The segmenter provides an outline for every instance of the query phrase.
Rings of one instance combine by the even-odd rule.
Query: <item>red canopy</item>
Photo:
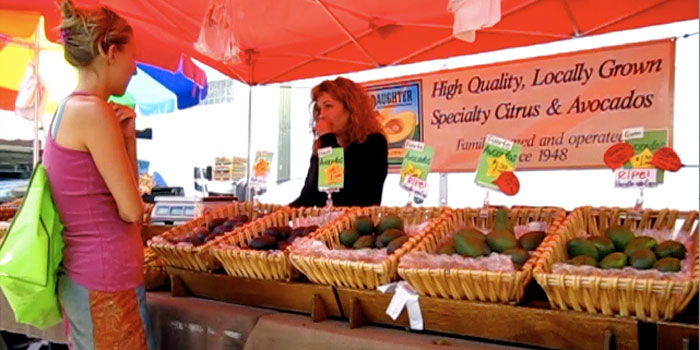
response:
[[[478,31],[473,44],[452,38],[453,14],[447,11],[447,0],[235,0],[234,26],[237,43],[241,50],[239,63],[227,65],[204,56],[194,48],[209,1],[153,0],[101,0],[100,4],[107,5],[126,18],[135,30],[140,49],[139,60],[176,71],[181,53],[191,56],[234,78],[252,84],[271,83],[360,70],[536,44],[578,37],[698,18],[698,0],[502,0],[502,20],[493,27]],[[42,12],[47,19],[47,36],[55,40],[60,16],[55,0],[0,0],[0,8]],[[77,5],[99,3],[91,0],[76,0]]]

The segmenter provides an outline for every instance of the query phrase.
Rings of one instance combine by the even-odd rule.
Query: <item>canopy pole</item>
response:
[[[252,201],[252,186],[251,188],[250,183],[252,176],[251,172],[252,170],[252,164],[253,158],[251,153],[252,151],[252,91],[253,85],[249,85],[248,107],[248,131],[247,135],[248,139],[247,149],[246,172],[246,201]],[[253,66],[254,62],[251,56],[250,67],[250,83],[254,82],[253,81]]]
[[[40,100],[41,83],[39,77],[40,51],[40,39],[42,23],[41,18],[35,32],[35,37],[33,49],[34,53],[34,74],[37,81],[34,97],[34,111],[33,126],[34,130],[33,147],[33,167],[34,169],[39,161],[39,151],[38,128],[38,121],[40,113],[40,106],[41,98]]]

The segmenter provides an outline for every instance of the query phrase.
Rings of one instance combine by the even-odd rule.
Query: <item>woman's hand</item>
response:
[[[117,119],[125,139],[135,138],[135,121],[136,115],[133,109],[123,105],[115,103],[110,103],[110,105],[115,112]]]
[[[330,122],[326,119],[320,118],[322,119],[319,119],[315,126],[315,132],[317,136],[321,136],[332,132],[332,126]]]
[[[114,103],[109,103],[115,113],[123,136],[126,149],[132,168],[135,179],[138,181],[138,166],[136,146],[137,143],[136,138],[135,121],[136,115],[133,109],[126,106]]]

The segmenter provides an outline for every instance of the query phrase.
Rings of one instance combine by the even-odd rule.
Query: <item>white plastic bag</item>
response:
[[[19,87],[17,98],[15,102],[15,113],[24,118],[30,120],[34,120],[35,116],[35,111],[34,107],[36,103],[36,96],[38,93],[39,104],[38,108],[40,120],[43,112],[43,105],[45,93],[45,87],[40,78],[34,73],[34,64],[28,65],[21,83]]]
[[[206,12],[199,34],[198,40],[195,44],[195,49],[201,53],[211,58],[222,62],[225,64],[232,64],[238,62],[238,47],[235,39],[233,17],[234,9],[232,0],[212,0]]]
[[[453,36],[458,39],[469,42],[475,42],[475,32],[480,29],[493,26],[501,20],[501,0],[449,0],[448,5],[448,10],[454,13],[455,17],[453,27]]]

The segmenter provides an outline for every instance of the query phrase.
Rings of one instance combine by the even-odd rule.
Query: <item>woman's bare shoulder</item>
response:
[[[69,116],[73,119],[80,121],[80,124],[87,126],[95,122],[101,122],[105,118],[113,116],[113,111],[109,105],[103,100],[99,98],[91,96],[75,96],[66,102],[63,114]]]

